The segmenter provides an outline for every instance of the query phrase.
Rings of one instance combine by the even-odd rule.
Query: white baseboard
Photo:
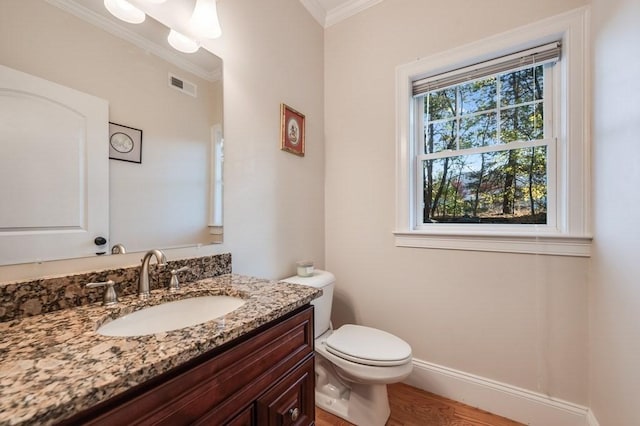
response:
[[[532,426],[599,426],[597,421],[589,409],[585,407],[507,384],[434,364],[420,360],[414,358],[413,362],[414,368],[412,374],[404,383],[466,404]]]

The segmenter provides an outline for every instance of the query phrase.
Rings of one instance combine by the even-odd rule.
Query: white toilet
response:
[[[386,384],[402,381],[412,372],[412,359],[411,348],[406,342],[391,334],[377,329],[355,325],[344,325],[336,330],[331,327],[330,318],[335,277],[330,272],[315,270],[312,276],[306,277],[294,276],[281,281],[316,287],[323,290],[323,295],[312,302],[315,308],[315,350],[316,354],[315,369],[316,377],[315,398],[317,406],[352,423],[361,426],[370,426],[385,425],[390,413]]]

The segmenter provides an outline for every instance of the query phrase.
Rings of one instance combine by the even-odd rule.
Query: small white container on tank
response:
[[[313,261],[300,261],[296,263],[297,267],[297,275],[301,277],[309,277],[313,275],[314,271],[314,266]]]

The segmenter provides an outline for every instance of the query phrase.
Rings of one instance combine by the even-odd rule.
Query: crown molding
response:
[[[301,3],[323,28],[327,28],[358,13],[383,1],[384,0],[348,0],[339,6],[327,11],[321,3],[317,0],[300,0]]]
[[[328,11],[326,15],[324,27],[327,28],[340,22],[377,4],[382,2],[384,0],[350,0],[341,5]]]
[[[220,69],[209,71],[181,57],[170,48],[160,45],[145,38],[125,27],[71,0],[44,0],[48,3],[68,12],[81,19],[106,31],[115,36],[130,42],[138,47],[155,55],[182,69],[208,81],[212,82],[221,80],[222,76],[222,70]]]

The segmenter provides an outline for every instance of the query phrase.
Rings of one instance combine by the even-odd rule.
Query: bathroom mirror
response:
[[[113,245],[122,244],[129,253],[154,248],[173,248],[222,242],[222,60],[201,48],[197,53],[183,54],[171,48],[166,40],[169,29],[148,16],[143,24],[133,25],[117,20],[106,11],[102,0],[1,0],[0,5],[0,64],[5,66],[108,101],[108,121],[123,127],[112,127],[104,143],[109,146],[109,137],[119,129],[132,129],[135,149],[140,149],[133,160],[110,151],[108,162],[109,195],[108,233],[105,244],[94,243],[94,238],[102,235],[91,236],[92,251],[81,256],[110,254]],[[7,262],[0,255],[0,265],[5,264],[72,258],[80,255],[61,251],[53,257],[37,257]],[[7,224],[0,223],[0,234],[11,229]],[[0,195],[6,204],[5,193]]]

